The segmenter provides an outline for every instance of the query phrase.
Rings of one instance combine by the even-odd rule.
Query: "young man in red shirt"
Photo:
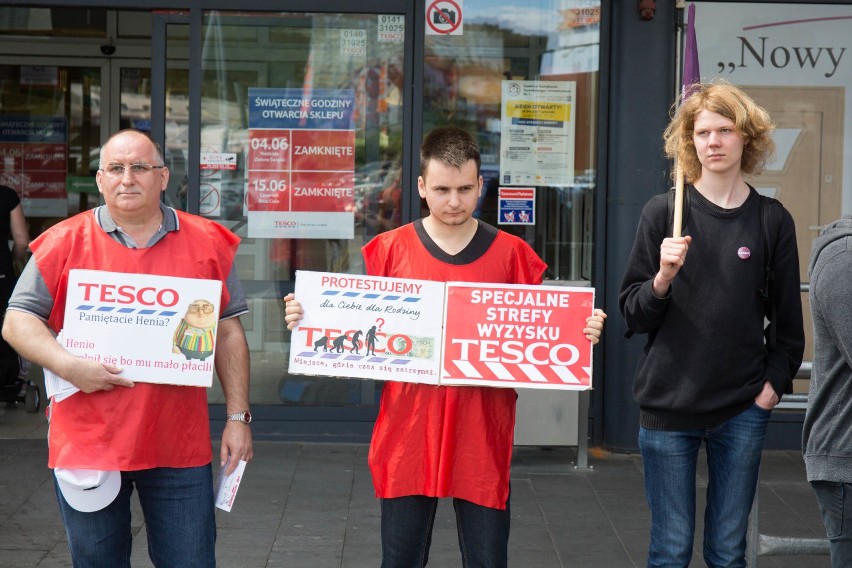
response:
[[[485,387],[447,387],[388,381],[383,385],[382,398],[369,452],[369,463],[377,496],[382,500],[382,568],[426,566],[438,497],[453,497],[464,566],[507,566],[509,526],[509,485],[515,415],[516,392],[512,389]],[[479,147],[468,132],[446,126],[430,132],[421,145],[418,191],[429,207],[429,216],[375,237],[362,250],[368,275],[440,281],[490,282],[516,284],[541,284],[546,265],[525,241],[473,218],[482,190]],[[285,297],[287,329],[295,328],[304,313],[292,294]],[[594,344],[599,340],[605,316],[599,309],[588,321],[585,333]]]

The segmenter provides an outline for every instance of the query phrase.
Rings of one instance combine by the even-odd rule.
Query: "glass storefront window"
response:
[[[400,226],[402,206],[402,91],[403,34],[383,35],[380,14],[247,13],[210,11],[203,14],[202,39],[200,214],[222,223],[242,238],[236,262],[252,311],[242,318],[251,350],[252,404],[268,404],[337,406],[375,404],[376,389],[371,381],[338,381],[288,375],[289,335],[284,328],[282,295],[293,289],[296,270],[363,273],[360,248],[378,233]],[[253,100],[328,98],[327,106],[275,110],[262,119],[252,113]],[[336,154],[309,159],[298,158],[291,148],[306,138],[336,140],[327,144]],[[291,222],[279,214],[290,206],[298,215],[300,226],[312,226],[315,214],[336,220],[326,229],[310,234],[307,229],[287,232]],[[168,25],[168,53],[186,53],[188,29],[184,23]],[[180,62],[172,61],[167,70],[167,101],[189,92],[171,74]],[[167,120],[166,147],[187,152],[187,141],[176,137]],[[328,204],[328,195],[348,195],[352,198],[339,210]],[[297,195],[296,187],[315,197],[294,206]],[[223,402],[215,381],[209,399],[211,403]],[[350,123],[343,129],[331,125],[339,116]],[[277,161],[266,159],[274,153]]]
[[[101,102],[101,70],[97,67],[78,67],[66,65],[30,65],[0,64],[0,122],[2,126],[0,183],[16,190],[20,196],[31,236],[35,237],[52,225],[78,212],[96,206],[100,200],[93,177],[96,170],[100,144]]]
[[[444,32],[452,26],[438,14],[428,14],[424,79],[424,133],[437,126],[453,125],[468,129],[481,143],[484,192],[478,218],[527,240],[549,265],[545,279],[587,284],[591,281],[593,198],[596,187],[595,155],[599,74],[600,2],[596,0],[542,0],[531,3],[508,0],[467,0],[461,32],[448,34],[430,33],[430,27]],[[511,207],[500,210],[499,188],[535,188],[532,210],[527,224],[507,220]],[[566,94],[552,99],[537,98],[538,83],[549,83]],[[529,180],[506,177],[509,164],[529,173]],[[527,91],[509,99],[504,94],[511,83]],[[551,121],[546,104],[566,115]]]
[[[107,9],[69,8],[58,7],[44,8],[13,7],[0,11],[0,35],[43,36],[77,38],[106,38],[107,20]]]
[[[117,11],[117,26],[116,37],[121,39],[126,38],[131,38],[150,41],[152,22],[152,17],[150,12],[136,11]]]

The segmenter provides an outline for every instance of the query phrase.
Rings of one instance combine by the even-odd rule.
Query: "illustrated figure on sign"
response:
[[[198,359],[203,361],[213,353],[218,314],[216,314],[214,304],[207,300],[199,299],[193,301],[188,307],[173,336],[173,353],[182,353],[187,360]]]
[[[346,338],[345,334],[336,337],[332,342],[332,351],[336,353],[343,353],[344,349],[343,344]]]
[[[352,336],[352,347],[349,352],[352,353],[359,354],[360,344],[360,337],[362,334],[362,330],[356,330]]]
[[[328,352],[328,340],[329,340],[328,336],[323,336],[314,342],[314,351],[318,351],[319,348],[323,348],[324,352]]]
[[[378,330],[374,324],[367,332],[365,337],[366,341],[366,354],[370,355],[372,349],[372,354],[375,355],[376,331]]]

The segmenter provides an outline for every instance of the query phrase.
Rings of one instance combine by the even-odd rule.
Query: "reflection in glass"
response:
[[[289,375],[286,370],[290,335],[284,330],[282,296],[293,289],[296,270],[364,273],[360,248],[378,233],[400,226],[403,195],[401,181],[403,78],[403,37],[379,39],[380,14],[244,13],[211,11],[204,14],[202,30],[201,153],[234,158],[235,169],[208,169],[202,160],[200,214],[219,221],[243,238],[235,261],[249,300],[251,313],[242,318],[251,350],[252,404],[319,405],[375,405],[377,393],[373,381],[347,381]],[[249,238],[246,202],[249,147],[249,88],[316,90],[320,89],[349,90],[354,93],[355,167],[338,182],[354,191],[354,239]],[[187,26],[169,25],[169,54],[187,46]],[[166,94],[173,101],[186,96],[185,84],[169,75]],[[167,145],[172,148],[181,132],[168,126],[170,120],[176,117],[173,103],[166,102],[172,118],[167,117]],[[222,402],[221,391],[214,387],[209,394],[210,403]],[[344,41],[352,36],[365,39],[362,43]],[[172,195],[180,200],[185,189]],[[185,134],[178,146],[185,148]]]
[[[482,151],[483,196],[478,213],[480,219],[527,240],[548,264],[547,280],[591,281],[593,199],[596,186],[595,155],[599,71],[600,5],[599,0],[541,0],[521,3],[514,0],[469,0],[464,4],[465,14],[463,35],[426,35],[423,86],[426,103],[424,110],[424,132],[438,126],[453,124],[466,129],[476,136]],[[535,223],[531,225],[500,225],[498,216],[500,179],[501,146],[507,137],[502,130],[503,111],[502,83],[509,81],[568,81],[574,84],[574,123],[567,126],[574,129],[573,165],[572,181],[558,186],[536,185]],[[532,148],[539,160],[546,160],[546,148]]]
[[[19,192],[32,239],[49,227],[77,213],[98,205],[99,195],[93,179],[98,166],[101,114],[101,69],[88,67],[13,65],[0,65],[0,116],[5,123],[20,123],[17,131],[30,134],[7,135],[1,144],[0,182]]]

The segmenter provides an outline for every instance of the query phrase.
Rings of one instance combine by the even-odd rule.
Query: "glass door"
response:
[[[0,182],[16,190],[21,198],[31,237],[36,237],[47,228],[68,217],[98,204],[99,196],[94,182],[103,116],[100,106],[107,64],[106,60],[63,60],[59,58],[14,58],[14,61],[0,59],[0,154],[1,161]]]
[[[151,121],[150,94],[150,67],[145,60],[96,59],[86,60],[50,57],[0,62],[0,157],[3,161],[0,182],[16,190],[20,195],[32,239],[57,222],[102,203],[95,182],[101,144],[110,134],[121,128],[134,128],[149,132]]]
[[[293,289],[296,270],[360,273],[364,271],[360,248],[376,234],[397,227],[401,222],[404,198],[402,189],[403,163],[404,57],[405,17],[399,14],[277,13],[204,11],[195,37],[191,23],[171,18],[165,27],[167,62],[165,92],[166,108],[173,109],[177,101],[189,101],[189,138],[176,138],[166,122],[166,146],[186,154],[188,167],[187,187],[177,201],[187,209],[220,222],[242,238],[236,262],[249,300],[250,314],[242,318],[251,350],[251,400],[253,408],[269,405],[295,407],[371,408],[374,414],[380,383],[290,375],[287,368],[290,335],[284,325],[282,296]],[[174,80],[176,66],[186,67],[187,60],[170,56],[194,52],[199,53],[200,72],[195,80],[192,62],[185,81]],[[213,405],[224,402],[215,380],[209,399]],[[192,142],[192,120],[199,120],[197,148]],[[198,89],[198,107],[193,105],[193,89]]]

